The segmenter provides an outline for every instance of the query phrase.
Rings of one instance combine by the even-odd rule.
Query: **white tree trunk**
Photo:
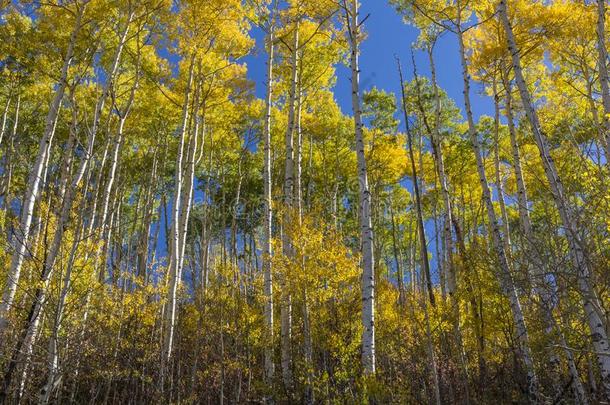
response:
[[[274,333],[273,326],[274,322],[273,317],[273,279],[271,262],[272,252],[271,240],[272,236],[272,184],[271,177],[272,173],[271,162],[271,118],[273,78],[274,48],[275,37],[274,33],[275,25],[273,21],[274,15],[271,11],[269,30],[267,41],[268,54],[267,67],[265,109],[265,119],[263,131],[264,153],[264,165],[263,174],[264,192],[263,245],[263,253],[262,264],[264,276],[264,285],[265,305],[264,309],[265,321],[265,330],[266,340],[264,358],[265,356],[265,376],[268,383],[273,379],[275,368],[273,357],[273,351]]]
[[[298,81],[298,71],[299,23],[297,19],[294,26],[294,39],[291,58],[291,77],[288,108],[288,123],[285,138],[285,163],[283,193],[284,206],[283,219],[282,247],[284,256],[290,259],[294,254],[288,230],[292,225],[294,194],[294,139],[296,116],[296,105]],[[288,291],[287,281],[284,276],[282,280],[282,298],[280,311],[281,323],[281,357],[282,375],[285,388],[290,394],[293,386],[291,365],[292,361],[291,350],[291,331],[292,327],[291,306],[291,297]]]
[[[5,107],[2,118],[2,122],[0,130],[0,146],[2,143],[6,130],[6,123],[9,109],[11,101],[11,97],[9,95],[6,102]]]
[[[92,198],[93,203],[91,208],[89,212],[89,222],[87,226],[87,234],[92,234],[95,227],[98,225],[97,220],[98,216],[97,209],[98,202],[102,186],[102,182],[104,171],[105,164],[108,157],[108,153],[110,148],[111,140],[109,136],[104,148],[101,159],[96,162],[97,175],[95,181],[94,180],[95,187]]]
[[[296,115],[295,126],[296,142],[295,140],[296,147],[295,158],[294,181],[294,200],[293,202],[296,208],[296,213],[301,220],[303,212],[302,179],[302,146],[303,142],[302,135],[302,127],[301,125],[303,96],[301,87],[300,76],[299,74],[299,80],[296,98]],[[299,69],[302,67],[299,64]]]
[[[503,71],[503,83],[506,94],[506,103],[505,108],[513,158],[512,166],[515,172],[515,176],[517,187],[517,199],[521,230],[525,237],[530,239],[530,243],[533,243],[533,234],[531,222],[529,215],[527,192],[522,169],[519,144],[517,137],[512,108],[512,89],[508,80],[507,73]]]
[[[0,183],[0,193],[4,198],[3,205],[5,208],[5,217],[8,213],[12,197],[11,198],[10,188],[12,177],[12,164],[11,160],[13,151],[14,141],[16,139],[19,121],[21,95],[19,94],[17,98],[15,109],[12,132],[10,137],[8,140],[7,151],[4,160],[4,179]]]
[[[362,280],[362,323],[363,327],[362,344],[362,367],[365,375],[375,375],[375,369],[375,283],[373,245],[373,232],[371,222],[371,193],[369,189],[363,134],[363,129],[360,92],[359,43],[361,39],[358,15],[358,5],[356,0],[344,0],[343,5],[348,25],[348,38],[350,46],[350,58],[352,97],[352,105],[354,118],[358,176],[359,182],[359,214],[361,234],[362,265],[363,269]]]
[[[36,301],[32,304],[34,307],[33,314],[28,321],[26,337],[22,345],[23,359],[24,367],[22,379],[22,388],[27,376],[32,348],[42,314],[43,304],[46,299],[47,289],[49,285],[51,273],[62,239],[63,234],[67,224],[68,206],[72,200],[72,195],[69,185],[73,154],[73,149],[76,138],[77,127],[76,126],[76,114],[74,109],[73,116],[73,122],[63,156],[63,163],[59,185],[58,198],[62,201],[58,220],[53,239],[43,264],[43,271],[41,278],[42,287],[39,287],[35,295]]]
[[[196,159],[198,144],[198,138],[200,127],[199,106],[199,101],[201,84],[198,84],[195,94],[193,117],[194,123],[194,128],[192,132],[187,155],[186,169],[184,175],[184,191],[180,205],[181,210],[180,217],[180,230],[179,241],[180,245],[179,254],[179,260],[178,279],[181,280],[183,269],[186,243],[186,239],[188,228],[188,220],[192,204],[194,188],[194,182]]]
[[[497,197],[499,203],[502,220],[502,230],[504,238],[505,248],[508,257],[510,258],[512,251],[512,247],[509,223],[508,222],[508,215],[504,195],[504,189],[502,175],[501,171],[499,141],[500,143],[500,110],[496,79],[494,76],[492,87],[494,99],[494,158],[495,178]]]
[[[441,188],[442,195],[445,212],[445,219],[443,225],[443,235],[447,257],[446,264],[447,282],[447,293],[451,296],[455,291],[457,287],[455,271],[452,260],[453,244],[451,228],[452,220],[452,216],[451,199],[447,177],[445,170],[440,132],[441,112],[442,112],[439,91],[436,79],[436,70],[431,47],[428,51],[431,71],[431,78],[435,103],[434,105],[435,113],[435,121],[433,129],[431,133],[431,141]]]
[[[606,33],[605,22],[606,4],[608,0],[597,0],[598,17],[596,26],[598,55],[599,79],[601,89],[604,114],[603,113],[604,133],[604,139],[600,140],[605,148],[606,161],[610,166],[610,117],[608,116],[610,113],[610,88],[607,64],[608,62],[608,54],[606,46],[605,31]]]
[[[183,179],[183,157],[189,117],[189,109],[191,90],[195,60],[195,56],[192,55],[190,63],[188,80],[185,92],[181,123],[178,132],[179,140],[175,171],[175,186],[173,203],[172,208],[172,222],[170,240],[170,256],[168,272],[169,288],[167,301],[165,311],[165,331],[163,346],[162,369],[162,374],[166,371],[164,366],[168,365],[172,355],[173,341],[176,317],[177,291],[180,282],[179,273],[181,266],[180,235],[181,210]]]

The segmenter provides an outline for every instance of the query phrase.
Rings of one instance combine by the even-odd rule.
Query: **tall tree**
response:
[[[352,97],[352,106],[354,117],[357,161],[358,162],[359,201],[360,207],[359,214],[360,226],[362,261],[362,323],[363,327],[362,344],[362,365],[365,375],[375,375],[375,282],[373,248],[373,234],[371,222],[371,194],[369,188],[367,170],[367,163],[365,157],[363,128],[360,95],[360,84],[359,45],[362,40],[361,25],[357,0],[344,0],[342,5],[347,25],[346,33],[350,46],[350,58]]]

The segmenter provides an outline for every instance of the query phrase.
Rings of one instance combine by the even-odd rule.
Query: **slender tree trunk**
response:
[[[71,282],[71,276],[76,250],[80,242],[78,233],[72,245],[68,267],[65,275],[56,310],[55,320],[48,347],[48,373],[47,382],[41,392],[39,402],[45,404],[49,402],[52,390],[55,386],[59,360],[57,350],[57,341],[66,299]],[[90,167],[89,163],[93,153],[93,147],[97,124],[94,123],[93,129],[89,134],[89,149],[83,160],[71,186],[63,198],[64,202],[58,228],[56,228],[54,240],[47,258],[46,266],[47,278],[43,281],[48,284],[59,249],[67,223],[75,192],[85,173]],[[121,53],[127,37],[132,14],[130,14],[129,20],[122,35],[116,53],[111,73],[103,93],[102,97],[107,97],[118,68]],[[126,106],[120,114],[119,133],[120,137],[126,119],[135,98],[135,92],[138,86],[138,77],[132,87]],[[75,109],[73,109],[73,117],[72,144],[77,130],[78,120]],[[98,121],[104,104],[101,99],[97,106],[96,114]],[[69,155],[63,159],[69,164],[72,152],[71,143],[68,149]],[[76,229],[81,229],[81,219],[84,214],[85,203]]]
[[[362,279],[362,323],[363,327],[362,344],[362,362],[364,375],[375,375],[375,284],[373,242],[373,232],[371,222],[371,194],[369,189],[366,158],[365,156],[360,90],[359,44],[361,40],[358,6],[357,0],[342,0],[348,26],[348,38],[350,46],[350,58],[352,97],[352,105],[354,116],[358,177],[359,181],[359,190],[361,241],[363,274]]]
[[[302,226],[303,210],[302,181],[302,129],[301,125],[302,111],[303,95],[301,79],[302,64],[298,64],[299,69],[296,98],[296,110],[295,127],[296,141],[295,164],[294,173],[295,177],[293,202],[300,227]],[[311,329],[309,298],[307,288],[303,288],[303,304],[302,308],[303,314],[303,338],[304,342],[303,347],[305,363],[307,368],[306,375],[304,399],[304,403],[309,405],[315,402],[313,385],[314,375],[313,348],[313,341]],[[301,267],[304,272],[304,262],[305,258],[302,258]]]
[[[512,246],[510,234],[510,229],[508,221],[508,215],[504,195],[504,191],[500,160],[500,110],[496,79],[494,75],[493,81],[494,111],[494,158],[495,178],[497,197],[499,203],[502,220],[502,229],[507,255],[510,257],[512,250]]]
[[[597,0],[597,9],[598,15],[596,27],[597,39],[598,60],[599,72],[599,79],[602,96],[603,110],[604,136],[601,141],[605,148],[606,162],[610,165],[610,87],[607,63],[608,63],[608,51],[607,53],[605,34],[606,33],[605,20],[606,8],[607,0]]]
[[[99,266],[99,270],[98,277],[101,284],[105,283],[107,270],[109,252],[112,248],[111,244],[111,240],[114,211],[113,212],[114,202],[118,197],[119,192],[115,186],[120,157],[120,152],[123,141],[123,127],[119,121],[119,126],[117,134],[113,138],[113,148],[110,165],[104,189],[103,200],[101,210],[97,218],[97,225],[101,230],[100,238],[102,242],[96,253],[94,260],[95,266]]]
[[[194,122],[194,127],[191,132],[187,155],[185,172],[183,175],[184,180],[182,200],[180,204],[179,241],[179,257],[178,280],[181,280],[183,271],[186,242],[186,238],[188,229],[188,221],[192,204],[194,188],[194,183],[195,167],[198,144],[198,135],[200,127],[199,105],[200,99],[201,83],[198,83],[195,91],[194,104],[192,110],[192,118]]]
[[[529,215],[527,192],[522,169],[520,153],[520,146],[517,137],[513,114],[512,101],[512,89],[508,77],[508,72],[502,72],[502,79],[506,94],[505,107],[513,158],[513,168],[515,172],[515,178],[517,186],[517,197],[518,209],[520,220],[521,230],[527,240],[533,244],[533,234],[531,221]]]
[[[409,261],[410,283],[410,288],[413,293],[416,293],[418,290],[417,279],[417,275],[415,262],[416,250],[416,241],[414,244],[412,239],[416,237],[413,228],[414,216],[413,214],[409,216],[409,225],[407,234],[409,235],[409,244],[408,248],[409,252]]]
[[[25,336],[24,341],[19,343],[23,356],[22,355],[24,366],[22,384],[26,381],[30,358],[35,337],[37,334],[44,303],[47,294],[47,290],[55,261],[58,254],[64,231],[67,225],[67,218],[72,201],[72,190],[69,184],[70,180],[70,172],[72,165],[73,150],[77,134],[76,119],[76,111],[73,109],[73,122],[63,156],[61,174],[57,196],[59,201],[61,201],[61,206],[52,242],[49,250],[45,252],[45,257],[40,278],[37,282],[41,285],[37,289],[35,296],[38,299],[32,303],[33,311],[25,327],[26,331],[22,336]]]
[[[34,304],[33,316],[27,327],[26,340],[23,344],[23,352],[31,354],[34,337],[37,333],[41,318],[55,264],[61,246],[65,231],[68,225],[69,215],[72,209],[75,194],[89,165],[92,155],[95,136],[95,131],[89,131],[88,144],[88,150],[75,173],[73,174],[71,180],[69,174],[72,163],[73,147],[77,134],[78,119],[76,106],[73,106],[73,123],[63,160],[63,166],[58,197],[61,202],[61,207],[50,248],[46,254],[40,281],[41,285],[41,292],[35,295],[39,298]],[[117,52],[113,70],[115,73],[124,40],[120,42]],[[49,397],[43,393],[42,399]],[[26,364],[29,360],[28,356],[26,356]],[[114,78],[110,75],[109,82]],[[103,92],[108,94],[108,88]],[[73,96],[73,104],[75,103]]]
[[[303,145],[301,120],[302,116],[302,108],[303,98],[300,79],[300,73],[298,77],[299,78],[298,87],[296,98],[296,110],[295,129],[296,139],[295,143],[296,147],[295,157],[294,184],[294,197],[293,202],[296,208],[296,213],[301,220],[303,212],[302,178],[302,143]],[[299,64],[300,69],[303,64]]]
[[[422,212],[421,199],[418,178],[413,149],[413,144],[412,133],[410,128],[405,90],[405,85],[401,65],[399,59],[397,59],[402,98],[402,106],[407,134],[407,145],[409,156],[411,162],[412,180],[415,195],[415,199],[414,203],[416,212],[417,224],[417,238],[420,243],[420,262],[426,281],[426,288],[431,305],[436,306],[435,301],[430,274],[427,245]],[[436,359],[433,342],[427,300],[424,296],[421,299],[421,305],[424,312],[426,332],[426,348],[429,364],[429,368],[432,381],[432,388],[434,396],[434,401],[437,405],[441,405],[440,385]],[[419,80],[415,72],[415,78],[416,82]]]
[[[0,193],[3,197],[3,206],[5,210],[4,214],[7,233],[7,238],[10,238],[10,227],[8,224],[8,220],[11,204],[12,197],[10,191],[12,179],[12,165],[13,167],[12,159],[14,140],[16,139],[19,122],[20,106],[21,95],[18,95],[14,115],[12,132],[8,141],[4,158],[3,173],[4,177],[0,183]],[[3,123],[3,133],[4,131],[4,121]]]
[[[428,366],[432,383],[432,388],[434,396],[434,403],[437,405],[441,405],[440,383],[436,358],[432,336],[427,299],[423,297],[420,299],[424,314],[426,337],[426,351],[429,363]]]
[[[270,21],[267,39],[267,51],[268,52],[266,82],[265,113],[265,119],[263,131],[264,145],[264,166],[263,173],[264,193],[263,246],[263,252],[262,264],[264,276],[264,288],[265,304],[264,309],[266,342],[264,351],[265,373],[266,380],[269,384],[273,380],[275,368],[273,357],[274,338],[273,289],[273,280],[271,260],[272,254],[272,196],[271,125],[271,116],[273,81],[274,47],[275,35],[274,10],[272,9],[269,16]]]
[[[0,129],[0,146],[2,143],[6,130],[6,123],[11,101],[11,96],[7,97],[7,98],[4,110],[2,117],[2,123]],[[20,97],[20,95],[19,94],[18,97],[18,101]]]
[[[180,232],[181,216],[181,204],[183,197],[183,186],[184,182],[183,175],[183,157],[187,135],[189,116],[189,109],[195,62],[195,57],[194,53],[191,57],[187,84],[184,98],[181,123],[178,132],[179,139],[175,170],[175,184],[174,197],[172,205],[172,223],[170,237],[170,256],[168,272],[169,289],[168,294],[168,298],[165,310],[165,327],[163,343],[162,370],[162,378],[164,378],[170,364],[172,353],[176,315],[177,296],[181,263],[181,246],[180,242],[181,238]]]
[[[231,247],[234,264],[234,268],[237,270],[239,266],[238,249],[237,242],[238,244],[238,217],[240,214],[240,206],[242,185],[244,176],[243,177],[242,163],[243,157],[241,154],[238,159],[237,168],[237,172],[238,180],[236,188],[236,196],[232,206],[231,233]],[[236,278],[233,282],[238,282],[236,273]],[[244,251],[246,240],[244,237]],[[244,150],[239,153],[243,154]],[[245,255],[244,260],[245,262]]]
[[[96,165],[97,175],[94,181],[95,186],[92,197],[92,205],[90,209],[89,217],[89,221],[86,234],[92,234],[95,227],[99,224],[96,223],[98,216],[97,208],[101,191],[105,164],[108,157],[108,154],[111,142],[111,137],[109,137],[105,144],[104,150],[101,158]]]
[[[411,162],[412,180],[415,196],[415,204],[417,220],[417,229],[419,237],[420,247],[420,262],[426,279],[425,281],[430,302],[433,307],[436,305],[434,293],[432,285],[428,255],[428,251],[424,225],[418,177],[413,148],[413,139],[410,127],[407,107],[407,103],[401,66],[398,60],[398,66],[402,91],[402,104],[407,134],[407,144],[410,161]]]
[[[284,196],[284,202],[282,246],[284,256],[289,259],[294,256],[289,230],[292,226],[294,199],[294,138],[296,118],[296,105],[298,82],[298,73],[299,23],[297,19],[294,26],[294,41],[292,46],[291,75],[291,84],[289,96],[288,115],[288,122],[285,140],[285,147],[286,153],[283,188]],[[291,311],[291,297],[288,291],[287,281],[285,274],[282,281],[281,323],[281,361],[283,381],[285,388],[290,396],[293,388],[292,374],[291,335],[292,320]]]
[[[402,265],[400,261],[400,256],[399,249],[397,241],[397,236],[395,219],[394,214],[393,205],[390,201],[389,207],[390,213],[391,228],[392,242],[392,246],[396,271],[396,276],[399,293],[399,304],[402,306],[405,302],[405,295],[404,287],[403,270]]]

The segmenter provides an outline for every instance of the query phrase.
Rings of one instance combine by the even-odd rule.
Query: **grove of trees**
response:
[[[419,33],[411,53],[378,63],[394,66],[397,94],[361,82],[361,55],[369,24],[384,24],[361,13],[358,0],[2,0],[0,14],[0,403],[177,403],[287,403],[580,404],[610,403],[610,24],[605,0],[381,0]],[[459,62],[452,74],[463,95],[454,101],[439,84],[438,68],[450,58]],[[337,70],[341,64],[349,71],[351,111],[337,102]],[[473,98],[478,90],[495,113],[478,117],[473,111]],[[266,62],[265,73],[253,81],[247,62],[256,57]],[[455,45],[447,56],[436,45],[449,39]]]

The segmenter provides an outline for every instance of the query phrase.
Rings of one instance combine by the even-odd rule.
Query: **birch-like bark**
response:
[[[610,91],[610,87],[607,63],[608,63],[608,55],[605,36],[606,31],[605,24],[605,17],[607,0],[597,0],[597,11],[598,15],[596,27],[597,40],[599,79],[602,96],[603,110],[604,136],[601,141],[605,148],[606,162],[610,165]]]
[[[192,204],[194,188],[194,179],[196,159],[198,144],[198,137],[200,126],[199,106],[200,98],[201,82],[196,87],[192,117],[194,122],[194,128],[192,131],[189,144],[186,165],[186,169],[184,175],[184,191],[180,205],[180,221],[179,225],[180,229],[179,241],[180,245],[179,254],[178,280],[181,280],[183,271],[186,242],[186,238],[188,229],[188,220]]]
[[[97,225],[98,211],[98,204],[101,192],[105,165],[109,154],[111,143],[111,137],[108,137],[102,153],[101,159],[97,159],[95,168],[97,173],[94,181],[94,189],[92,197],[92,205],[89,211],[89,221],[87,225],[87,234],[92,234],[94,229]]]
[[[494,209],[490,190],[483,159],[481,147],[472,112],[470,96],[470,81],[462,28],[458,20],[457,27],[460,59],[462,68],[463,90],[464,101],[468,124],[468,131],[473,147],[477,164],[477,168],[482,190],[483,197],[488,219],[488,231],[497,255],[499,270],[497,277],[503,292],[509,301],[518,341],[520,357],[525,368],[530,401],[534,403],[539,400],[538,385],[529,343],[529,337],[520,301],[515,288],[510,266],[505,248],[505,244]]]
[[[20,104],[20,94],[17,95],[17,104],[15,110],[15,115],[12,136],[9,137],[8,142],[3,160],[3,177],[0,181],[0,194],[3,198],[2,205],[4,209],[3,213],[5,226],[0,231],[7,230],[7,239],[10,243],[10,234],[8,222],[11,198],[10,191],[10,187],[12,175],[12,167],[11,158],[13,145],[16,134],[19,116]],[[2,126],[0,134],[0,145],[1,147],[6,131],[6,123],[11,101],[10,95],[7,100],[2,120]]]
[[[505,30],[508,48],[512,58],[512,65],[522,102],[536,142],[547,178],[550,184],[553,198],[558,209],[568,243],[571,261],[577,273],[577,282],[591,335],[593,347],[596,353],[606,398],[610,400],[610,349],[606,327],[595,291],[591,285],[591,274],[584,240],[579,235],[573,210],[566,198],[562,182],[550,152],[547,138],[543,131],[522,71],[519,52],[508,15],[506,0],[500,0],[498,4],[498,13]]]
[[[499,145],[500,139],[500,110],[496,79],[494,76],[492,86],[493,90],[494,102],[494,158],[495,178],[497,197],[499,203],[502,220],[502,230],[504,238],[505,248],[508,256],[510,257],[512,250],[512,245],[510,235],[510,229],[508,221],[508,215],[504,195],[504,189],[501,171],[500,156],[500,149]]]
[[[35,303],[35,308],[33,318],[29,324],[28,339],[24,345],[25,353],[30,353],[33,339],[37,332],[52,275],[54,270],[55,262],[60,251],[61,244],[68,225],[69,215],[72,209],[75,194],[91,161],[95,137],[97,130],[97,126],[94,122],[93,130],[89,131],[88,144],[88,150],[68,185],[68,174],[72,159],[72,146],[78,130],[77,125],[78,119],[75,104],[73,110],[73,127],[71,131],[71,137],[64,159],[64,174],[61,182],[60,197],[62,201],[61,212],[58,219],[51,245],[46,257],[41,278],[42,290],[38,295],[39,299]],[[45,403],[49,401],[49,395],[55,380],[54,375],[56,371],[53,365],[56,361],[56,343],[52,336],[48,347],[52,350],[48,353],[53,357],[48,359],[50,366],[48,383],[42,390],[40,400]],[[125,29],[115,55],[112,72],[107,81],[102,97],[107,97],[116,74],[121,53],[127,36],[128,25]],[[132,90],[127,110],[132,106],[137,81]],[[103,109],[104,103],[98,101],[96,112],[98,119],[102,112],[101,110],[97,111],[97,108]],[[122,129],[127,113],[126,111],[121,118],[120,128]],[[63,311],[63,306],[59,306],[57,311]]]
[[[284,207],[283,220],[282,246],[284,257],[291,258],[294,254],[288,230],[292,226],[294,198],[294,139],[296,115],[296,105],[298,81],[298,74],[299,22],[297,18],[294,28],[294,41],[292,46],[291,65],[291,84],[289,96],[288,115],[288,123],[285,138],[285,164],[283,190]],[[292,325],[291,312],[291,297],[287,290],[287,281],[284,276],[282,290],[282,299],[280,311],[281,323],[281,359],[282,375],[285,388],[290,394],[293,386],[291,365],[292,361],[291,350],[291,329]]]
[[[19,360],[24,364],[20,392],[23,390],[30,364],[30,358],[32,354],[33,344],[38,333],[43,307],[49,286],[51,273],[55,259],[58,253],[62,235],[66,227],[67,207],[72,202],[72,195],[70,186],[72,162],[74,155],[73,151],[77,134],[77,119],[76,106],[73,110],[73,121],[69,132],[69,136],[64,151],[57,195],[61,203],[53,239],[50,247],[45,253],[45,260],[42,266],[42,272],[38,281],[33,301],[30,305],[27,320],[22,329],[14,353],[18,354],[12,361],[5,375],[5,387],[10,387],[14,370],[13,363]],[[45,245],[48,234],[49,217],[45,222]],[[52,214],[49,210],[48,217]]]
[[[102,197],[102,201],[101,210],[97,218],[97,227],[101,228],[101,240],[103,244],[98,249],[94,262],[96,266],[100,266],[98,275],[100,284],[104,282],[106,278],[106,268],[107,264],[106,260],[110,242],[110,237],[112,229],[112,213],[108,219],[112,195],[115,190],[114,186],[119,160],[119,155],[123,137],[123,120],[120,120],[117,133],[113,138],[113,148],[110,157],[110,165]],[[99,168],[103,171],[103,165]]]
[[[189,108],[193,78],[195,61],[194,53],[191,57],[187,85],[185,91],[181,123],[178,132],[179,140],[174,179],[175,183],[174,197],[172,207],[172,221],[171,232],[168,236],[170,243],[170,256],[168,272],[169,289],[167,302],[165,310],[165,326],[163,346],[162,367],[162,373],[165,374],[165,366],[169,365],[172,353],[174,333],[176,317],[177,291],[180,282],[179,273],[181,266],[181,253],[180,234],[182,191],[184,181],[183,176],[183,157],[187,133],[189,117]]]
[[[67,84],[68,72],[72,62],[76,39],[82,25],[82,19],[86,6],[86,2],[77,7],[75,23],[71,33],[59,80],[45,121],[45,129],[39,142],[37,158],[28,178],[28,187],[23,200],[19,229],[20,234],[16,241],[17,246],[13,255],[5,286],[0,304],[0,336],[3,335],[8,325],[8,315],[12,305],[19,281],[21,270],[26,254],[35,205],[40,193],[40,188],[48,156],[55,132],[55,126]]]
[[[302,64],[298,64],[299,68],[296,102],[295,132],[296,136],[295,168],[294,171],[295,176],[293,204],[295,205],[295,210],[299,223],[299,228],[302,224],[303,212],[302,179],[302,128],[301,123],[302,113],[303,95],[301,78]],[[303,313],[303,349],[306,368],[307,366],[306,375],[304,399],[304,403],[309,405],[315,402],[313,385],[314,375],[313,348],[313,341],[311,329],[309,295],[306,287],[303,290],[303,305],[302,309]],[[304,269],[304,262],[305,258],[302,258],[302,269]]]
[[[296,147],[295,158],[294,181],[294,198],[293,202],[296,208],[296,213],[301,220],[303,212],[302,178],[302,147],[303,143],[302,134],[302,124],[301,126],[303,97],[302,87],[300,79],[301,76],[299,72],[298,81],[298,88],[296,98],[296,110],[295,129],[296,139],[295,143]],[[301,70],[302,64],[299,64],[299,69]]]
[[[0,195],[4,197],[3,202],[3,206],[5,209],[4,215],[7,217],[12,198],[10,190],[12,179],[12,170],[13,165],[12,161],[12,157],[14,145],[14,140],[16,139],[19,122],[20,112],[20,105],[21,95],[19,94],[17,98],[17,102],[15,108],[12,131],[10,137],[9,137],[3,164],[4,175],[2,181],[0,181]],[[10,234],[6,236],[10,238]]]
[[[265,119],[263,131],[264,145],[264,163],[263,174],[264,192],[263,245],[263,252],[262,265],[264,276],[264,285],[265,305],[264,309],[266,342],[264,351],[265,375],[267,382],[271,382],[274,376],[275,366],[273,358],[274,336],[273,323],[273,280],[271,260],[272,252],[271,240],[272,236],[272,183],[271,178],[272,174],[271,161],[271,119],[272,97],[275,31],[274,14],[272,10],[269,17],[270,19],[269,30],[267,38],[267,52],[268,56],[267,63],[265,109]]]
[[[502,77],[503,85],[505,89],[505,109],[510,139],[513,158],[512,164],[514,169],[517,188],[517,197],[518,209],[520,220],[521,231],[530,242],[533,243],[533,235],[532,226],[529,214],[528,204],[527,191],[524,179],[520,153],[520,146],[517,137],[513,113],[512,102],[512,87],[509,82],[508,76],[508,72],[503,72]]]
[[[397,59],[402,99],[402,106],[407,134],[407,147],[411,164],[412,178],[412,182],[415,194],[415,206],[417,221],[417,234],[416,238],[420,243],[420,265],[426,280],[426,289],[432,306],[435,306],[435,300],[432,288],[426,238],[423,219],[418,178],[413,149],[413,144],[412,133],[410,127],[407,106],[407,100],[405,92],[405,87],[401,65],[399,59]],[[432,382],[432,388],[434,396],[434,404],[441,405],[441,400],[439,379],[430,324],[427,299],[422,296],[420,305],[422,306],[425,318],[426,338],[426,348],[429,364],[428,366]],[[417,74],[415,70],[415,79],[418,87],[419,86]]]
[[[2,117],[2,123],[0,129],[0,146],[2,143],[6,130],[6,126],[7,118],[11,101],[10,95],[7,99]]]
[[[352,105],[354,116],[355,136],[359,185],[359,195],[362,261],[362,323],[363,327],[362,342],[362,362],[364,375],[375,375],[375,284],[373,242],[373,232],[371,222],[371,193],[369,189],[363,134],[362,112],[361,108],[360,89],[359,44],[361,40],[358,5],[357,0],[343,0],[343,6],[348,26],[348,39],[350,46],[350,58],[352,101]]]

